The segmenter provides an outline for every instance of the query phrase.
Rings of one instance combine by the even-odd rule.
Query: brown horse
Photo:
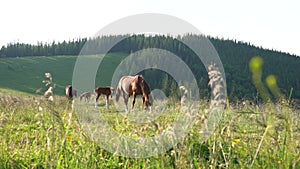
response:
[[[110,86],[106,86],[108,87],[98,87],[94,89],[94,93],[96,96],[95,102],[95,106],[97,109],[97,104],[98,100],[101,95],[102,94],[106,96],[106,107],[108,108],[109,101],[109,97],[110,95],[112,99],[112,94],[114,90],[114,88]]]
[[[66,94],[67,98],[72,99],[75,97],[77,97],[77,91],[74,89],[73,88],[71,85],[68,85],[65,89]]]
[[[132,110],[134,107],[136,95],[142,95],[143,103],[143,105],[147,108],[149,107],[151,111],[151,107],[153,100],[151,93],[151,90],[148,84],[142,76],[143,75],[137,75],[135,76],[123,76],[119,81],[118,86],[116,92],[116,101],[118,101],[121,94],[122,93],[124,100],[126,108],[126,111],[128,111],[128,105],[127,107],[129,97],[132,96],[133,96],[132,105]]]

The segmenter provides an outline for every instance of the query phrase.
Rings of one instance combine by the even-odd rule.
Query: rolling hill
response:
[[[54,82],[57,83],[56,94],[63,95],[65,86],[71,83],[74,66],[78,52],[83,46],[87,39],[82,39],[77,41],[73,41],[55,44],[41,44],[37,45],[19,44],[11,44],[6,47],[2,47],[0,51],[0,56],[5,58],[0,58],[0,88],[8,88],[34,94],[37,88],[45,88],[42,83],[44,77],[44,73],[48,72],[52,73]],[[249,70],[249,62],[253,56],[260,56],[264,61],[262,79],[265,83],[266,76],[273,74],[277,79],[278,85],[281,91],[287,96],[293,88],[292,97],[300,99],[300,60],[299,56],[289,54],[254,46],[248,43],[234,40],[227,40],[208,37],[218,53],[224,66],[226,77],[228,94],[229,98],[234,99],[248,98],[251,99],[255,98],[257,94],[256,89],[252,83],[252,76]],[[160,36],[153,36],[135,35],[125,39],[112,48],[109,54],[103,59],[104,63],[101,68],[102,72],[97,72],[96,85],[109,85],[111,81],[111,77],[116,66],[126,56],[133,52],[150,47],[169,50],[181,57],[183,61],[187,63],[192,70],[198,80],[198,84],[201,88],[200,91],[203,97],[209,96],[209,91],[207,84],[209,80],[206,72],[201,63],[195,59],[195,53],[191,52],[184,44],[172,37]],[[161,88],[166,74],[158,71],[144,71],[140,73],[145,75],[152,88]],[[101,48],[107,42],[117,37],[115,36],[108,36],[89,40],[95,42],[95,48]],[[168,87],[172,82],[172,78],[168,77]],[[187,38],[192,37],[195,35],[187,35],[179,38]],[[46,55],[44,56],[34,56],[36,55]],[[17,56],[27,56],[25,57],[15,57]],[[94,56],[90,56],[92,60]]]
[[[41,56],[43,57],[24,57],[12,58],[0,59],[0,88],[12,89],[28,93],[35,94],[36,90],[40,88],[45,90],[47,89],[41,81],[45,80],[44,74],[47,72],[51,73],[53,77],[53,81],[56,85],[54,93],[58,95],[64,95],[64,88],[68,85],[72,83],[72,77],[75,61],[76,63],[77,56],[59,56],[47,57]],[[96,81],[97,85],[108,85],[108,80],[111,75],[105,72],[103,73],[101,72],[97,74]],[[105,59],[106,62],[119,62],[121,58],[126,55],[119,53],[114,53],[106,56]],[[105,64],[102,70],[106,70],[110,73],[113,68],[110,64]],[[89,56],[92,60],[96,58],[96,56]]]

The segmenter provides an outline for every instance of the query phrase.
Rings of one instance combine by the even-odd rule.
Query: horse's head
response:
[[[134,79],[133,78],[133,82],[134,82],[141,86],[145,81],[142,75],[136,75]]]
[[[153,102],[153,98],[151,94],[151,90],[149,85],[143,77],[142,75],[137,75],[137,79],[138,79],[137,81],[141,88],[144,102],[144,106],[147,107],[147,108],[152,106]]]
[[[111,91],[112,94],[114,92],[114,88],[110,86],[109,87]]]
[[[152,106],[153,104],[153,97],[151,93],[149,95],[148,93],[149,101],[149,106]]]

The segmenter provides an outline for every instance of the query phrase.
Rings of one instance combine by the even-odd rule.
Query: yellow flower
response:
[[[70,141],[72,139],[71,136],[66,136],[66,140]]]
[[[233,147],[238,143],[240,142],[240,139],[235,139],[232,143],[232,147]]]
[[[266,78],[266,82],[269,88],[274,88],[272,87],[277,86],[277,81],[275,76],[274,75],[270,75]]]
[[[260,72],[262,70],[263,64],[263,59],[261,57],[257,56],[255,57],[253,57],[250,61],[249,65],[250,69],[253,73],[258,72]]]

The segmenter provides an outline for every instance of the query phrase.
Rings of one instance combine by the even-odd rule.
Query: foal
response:
[[[97,108],[97,104],[98,100],[101,95],[102,94],[106,96],[106,108],[108,108],[109,101],[109,97],[110,95],[112,99],[112,93],[113,95],[114,88],[110,86],[106,86],[108,87],[98,87],[94,89],[94,94],[96,95],[95,104],[95,108]]]
[[[90,92],[86,92],[82,93],[79,97],[81,102],[82,98],[85,98],[85,102],[86,101],[90,100],[91,96],[91,93]]]

